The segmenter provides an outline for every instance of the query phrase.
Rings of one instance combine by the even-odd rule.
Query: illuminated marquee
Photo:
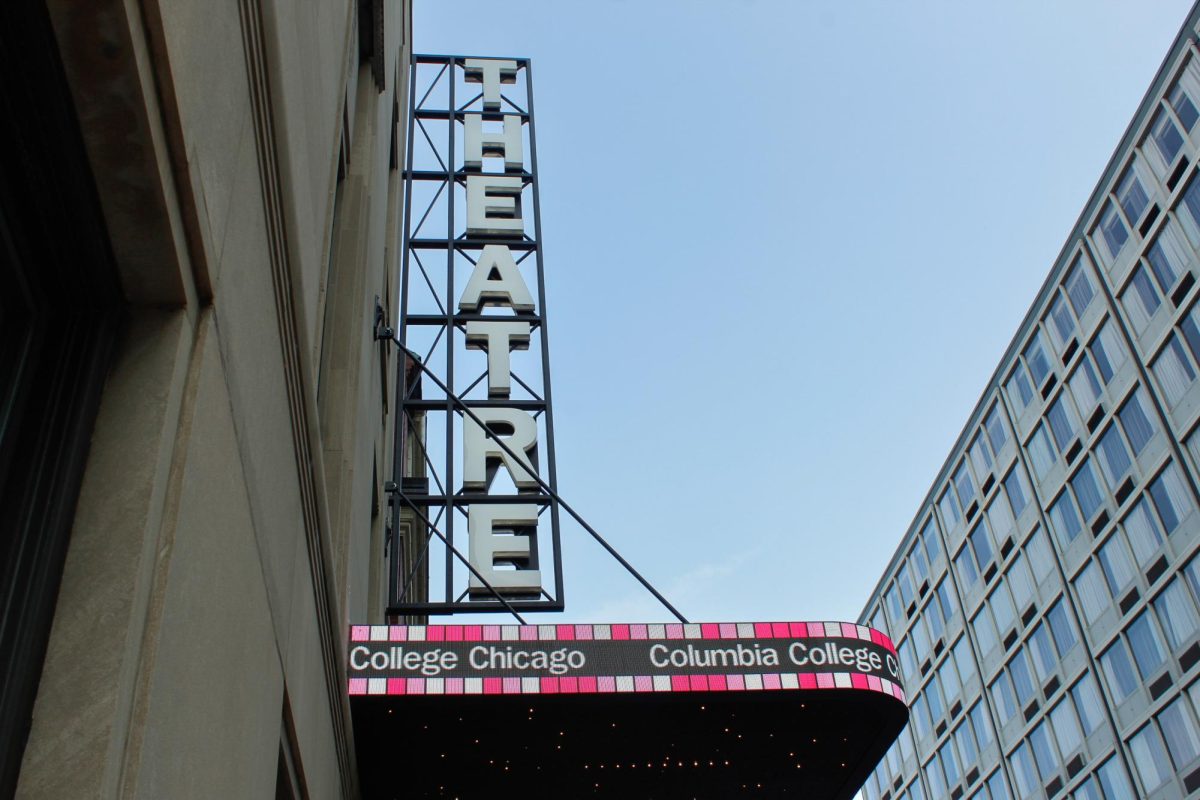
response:
[[[522,609],[562,610],[563,600],[543,273],[529,64],[528,60],[415,55],[412,70],[410,123],[399,335],[403,346],[415,353],[470,410],[467,414],[447,397],[425,397],[416,384],[405,387],[398,404],[411,431],[425,430],[419,444],[420,460],[399,470],[411,481],[413,473],[427,472],[419,490],[410,482],[403,499],[419,518],[422,536],[393,537],[394,552],[408,557],[393,559],[390,614]],[[429,569],[429,597],[415,596],[413,575]]]
[[[351,626],[346,670],[364,797],[391,797],[401,790],[411,796],[484,797],[794,797],[812,800],[851,800],[908,720],[894,647],[886,635],[867,627],[841,622],[626,624]]]
[[[864,626],[836,622],[794,623],[716,623],[708,624],[353,626],[349,650],[349,694],[480,694],[733,691],[804,689],[858,689],[878,691],[904,701],[895,650],[887,636]]]

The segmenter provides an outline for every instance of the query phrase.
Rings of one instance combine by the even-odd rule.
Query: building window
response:
[[[938,639],[943,635],[945,627],[945,621],[939,604],[936,600],[932,600],[923,610],[921,615],[924,621],[928,624],[930,636],[934,639]]]
[[[1053,672],[1057,663],[1057,658],[1048,632],[1044,623],[1039,623],[1030,636],[1027,645],[1030,651],[1039,682],[1044,682]]]
[[[1161,297],[1144,267],[1138,265],[1132,273],[1129,285],[1121,296],[1121,301],[1126,310],[1135,331],[1139,336],[1144,333],[1152,319],[1161,306]]]
[[[1151,138],[1164,164],[1171,165],[1183,144],[1183,137],[1174,119],[1165,109],[1160,109],[1153,120],[1151,127]]]
[[[993,543],[986,522],[982,520],[970,533],[969,538],[970,548],[974,555],[977,567],[980,572],[984,571],[993,559]]]
[[[1035,698],[1036,689],[1029,664],[1027,655],[1025,650],[1019,650],[1015,656],[1008,665],[1008,672],[1012,680],[1018,702],[1023,707],[1027,707]]]
[[[1007,436],[1004,423],[1001,417],[998,403],[993,405],[991,410],[985,419],[984,425],[993,454],[998,454],[1007,440]]]
[[[912,713],[912,717],[918,740],[923,739],[932,731],[927,702],[923,694],[919,694],[913,702],[911,707]]]
[[[1044,782],[1049,780],[1058,770],[1060,766],[1058,755],[1051,740],[1047,729],[1050,723],[1044,720],[1030,732],[1029,740],[1034,756],[1040,778]]]
[[[942,618],[948,623],[957,611],[957,606],[953,595],[948,586],[949,580],[943,580],[938,585],[935,591]]]
[[[973,706],[968,713],[968,718],[979,750],[986,748],[993,739],[993,734],[984,703],[980,701]]]
[[[1185,138],[1195,125],[1197,118],[1197,110],[1191,98],[1181,85],[1177,83],[1159,103],[1159,108],[1152,121],[1150,128],[1150,139],[1154,144],[1153,150],[1145,146],[1143,148],[1159,175],[1164,177],[1173,164],[1183,145]]]
[[[1025,448],[1031,460],[1036,479],[1040,483],[1044,481],[1057,460],[1057,454],[1051,444],[1050,438],[1046,431],[1046,425],[1038,425]]]
[[[1156,508],[1164,530],[1169,534],[1174,532],[1182,520],[1188,517],[1193,509],[1191,494],[1173,463],[1168,465],[1150,485],[1150,494]]]
[[[1050,521],[1060,542],[1064,548],[1070,545],[1083,529],[1073,502],[1069,493],[1063,492],[1051,507],[1050,512]]]
[[[1195,379],[1196,373],[1185,352],[1178,335],[1172,334],[1167,345],[1150,366],[1157,379],[1169,406],[1174,407],[1184,396]]]
[[[1160,733],[1154,724],[1150,723],[1143,728],[1130,740],[1129,744],[1135,767],[1140,777],[1144,790],[1148,793],[1152,792],[1174,777],[1174,770]]]
[[[978,579],[979,573],[972,556],[969,547],[964,547],[955,558],[955,567],[963,586],[964,591],[969,591]]]
[[[1003,770],[996,770],[987,780],[987,790],[993,800],[1010,800],[1011,796],[1004,775]]]
[[[1050,610],[1045,617],[1050,629],[1052,638],[1059,655],[1063,657],[1072,650],[1078,641],[1073,624],[1063,604],[1060,599]]]
[[[1146,251],[1145,259],[1149,266],[1158,288],[1166,295],[1171,292],[1189,260],[1188,248],[1178,227],[1173,219],[1168,218],[1161,232]]]
[[[975,490],[965,462],[961,462],[953,478],[953,482],[958,496],[960,507],[965,509],[969,507],[974,498]]]
[[[926,766],[925,773],[930,785],[934,797],[943,797],[948,796],[948,790],[938,756],[936,754]]]
[[[967,636],[961,636],[953,647],[953,657],[963,682],[968,682],[978,674],[977,666],[970,648]]]
[[[1196,597],[1200,598],[1200,558],[1193,558],[1185,568],[1183,572],[1192,590]]]
[[[1045,588],[1050,577],[1054,570],[1056,559],[1052,552],[1046,536],[1041,528],[1037,528],[1030,537],[1025,549],[1028,554],[1035,578],[1039,586]]]
[[[912,584],[910,578],[907,564],[901,566],[897,573],[896,582],[899,588],[901,597],[902,605],[906,608],[914,601],[914,593]]]
[[[947,529],[952,529],[956,527],[961,518],[961,513],[949,487],[943,493],[939,501],[938,505],[942,515],[942,520]]]
[[[1080,358],[1078,366],[1068,380],[1069,390],[1078,408],[1083,416],[1088,417],[1096,406],[1101,396],[1102,386],[1090,358],[1085,355]]]
[[[1101,656],[1101,663],[1112,694],[1118,703],[1122,701],[1135,691],[1139,685],[1139,681],[1134,671],[1127,649],[1123,640],[1119,639]]]
[[[1117,425],[1113,424],[1107,429],[1099,440],[1097,450],[1100,456],[1099,462],[1104,476],[1109,487],[1117,487],[1128,472],[1132,464],[1128,449]]]
[[[885,600],[892,623],[892,629],[896,632],[902,631],[906,623],[907,619],[900,601],[899,592],[894,583],[888,590],[885,596]]]
[[[932,719],[936,720],[940,720],[945,716],[946,706],[941,695],[939,682],[935,679],[929,681],[923,690],[922,695],[927,701],[930,714]]]
[[[1027,742],[1023,742],[1013,753],[1011,757],[1011,764],[1015,777],[1018,791],[1021,797],[1028,798],[1040,793],[1041,788],[1038,782],[1037,776]]]
[[[1131,164],[1117,185],[1115,193],[1119,204],[1130,226],[1136,227],[1149,203],[1149,199]]]
[[[1023,354],[1025,362],[1030,372],[1034,385],[1040,387],[1050,372],[1050,364],[1045,352],[1041,337],[1040,331],[1035,331]]]
[[[1162,305],[1162,296],[1171,294],[1189,260],[1188,248],[1175,220],[1169,219],[1161,233],[1147,250],[1143,264],[1133,271],[1129,284],[1121,299],[1139,336],[1148,326],[1150,321]]]
[[[1083,735],[1088,737],[1104,724],[1103,713],[1103,704],[1094,681],[1090,673],[1086,673],[1071,689],[1071,695],[1082,727]]]
[[[897,651],[899,656],[902,669],[906,681],[910,683],[915,683],[919,676],[915,657],[911,643],[911,639],[898,646]]]
[[[1095,776],[1102,789],[1106,800],[1136,800],[1128,777],[1118,758],[1112,757],[1096,771]]]
[[[1191,643],[1200,631],[1200,616],[1195,602],[1183,580],[1176,577],[1153,603],[1158,619],[1161,624],[1169,649],[1174,652],[1178,652]]]
[[[1014,516],[1019,517],[1028,504],[1029,491],[1020,467],[1016,466],[1004,479],[1005,492]]]
[[[976,477],[985,480],[991,472],[993,464],[993,456],[982,432],[976,435],[968,449],[969,458]]]
[[[1145,411],[1146,403],[1144,392],[1139,388],[1121,408],[1118,413],[1118,417],[1127,437],[1134,456],[1138,456],[1149,441],[1157,432],[1157,428]]]
[[[941,554],[941,548],[936,527],[933,518],[930,517],[921,533],[921,540],[925,548],[929,564],[932,565]]]
[[[1023,364],[1018,363],[1011,373],[1006,384],[1006,388],[1017,415],[1021,414],[1030,404],[1035,394]]]
[[[929,568],[923,544],[919,539],[914,544],[909,553],[909,562],[916,580],[917,584],[922,584],[929,579]]]
[[[1011,680],[1006,673],[1002,672],[992,684],[990,689],[1001,726],[1005,724],[1017,714],[1019,709]]]
[[[1049,332],[1056,351],[1062,354],[1071,340],[1076,328],[1076,324],[1067,302],[1061,294],[1057,294],[1051,303],[1044,323]]]
[[[1075,496],[1084,521],[1091,521],[1104,503],[1104,495],[1098,485],[1090,456],[1082,462],[1079,469],[1070,480],[1070,484]],[[1071,539],[1079,532],[1076,528]]]
[[[941,686],[942,695],[947,704],[952,704],[957,698],[961,690],[961,682],[953,659],[947,657],[937,669],[937,678]]]
[[[1149,612],[1143,612],[1129,627],[1126,632],[1127,639],[1139,672],[1144,679],[1148,680],[1165,663],[1165,654],[1162,638],[1157,629],[1152,616]]]
[[[1127,352],[1111,322],[1105,322],[1090,345],[1091,352],[1103,383],[1107,385],[1112,379],[1115,374],[1124,364],[1127,359]]]
[[[1015,605],[1023,613],[1035,599],[1035,589],[1033,579],[1027,563],[1027,559],[1024,553],[1020,552],[1007,571],[1006,576],[1006,581],[1012,591]]]
[[[1181,697],[1173,702],[1157,715],[1156,719],[1163,735],[1177,775],[1200,755],[1200,733],[1197,729],[1196,722],[1185,698]]]
[[[1124,532],[1128,539],[1138,564],[1144,567],[1157,555],[1164,541],[1163,536],[1144,496],[1136,504],[1123,521]]]
[[[1076,316],[1081,318],[1095,294],[1095,290],[1081,256],[1077,256],[1064,282],[1067,293]]]
[[[1109,262],[1115,261],[1129,237],[1128,230],[1115,205],[1111,200],[1106,203],[1097,229],[1104,244]]]
[[[1074,410],[1070,406],[1065,393],[1060,395],[1046,412],[1046,418],[1058,450],[1062,452],[1068,448],[1074,438],[1078,423]]]
[[[1189,351],[1193,358],[1200,359],[1200,327],[1197,326],[1197,311],[1199,307],[1192,307],[1182,319],[1179,326],[1181,331],[1188,346]]]
[[[986,654],[996,646],[998,642],[997,632],[989,608],[985,605],[971,621],[972,628],[975,632],[978,645],[981,653]]]
[[[953,734],[953,738],[958,750],[962,766],[968,769],[978,758],[979,747],[976,742],[968,719],[957,726]]]
[[[1200,180],[1193,178],[1183,193],[1181,206],[1176,206],[1186,212],[1179,217],[1188,233],[1193,244],[1200,244]]]
[[[996,630],[1004,637],[1016,626],[1017,616],[1011,593],[1006,583],[1001,582],[988,598],[988,606],[995,624]]]
[[[1098,559],[1105,576],[1110,592],[1114,597],[1119,596],[1133,582],[1135,575],[1135,567],[1125,538],[1117,533],[1112,536],[1098,551]]]
[[[1080,573],[1073,583],[1085,619],[1089,625],[1093,624],[1108,610],[1112,607],[1112,598],[1108,591],[1104,578],[1098,565],[1094,562],[1090,562]]]

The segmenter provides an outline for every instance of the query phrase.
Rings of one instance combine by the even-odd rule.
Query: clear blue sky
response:
[[[860,0],[658,0],[459,2],[415,0],[415,47],[420,52],[533,58],[560,490],[564,496],[692,620],[856,619],[1057,255],[1190,7],[1188,0],[1006,0],[999,2]],[[567,621],[661,621],[669,616],[572,524],[565,525]]]

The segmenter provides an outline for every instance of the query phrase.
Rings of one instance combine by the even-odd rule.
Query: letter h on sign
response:
[[[428,397],[419,380],[397,381],[399,419],[395,474],[428,487],[394,504],[390,538],[390,616],[506,609],[500,598],[517,609],[560,610],[563,599],[549,367],[530,68],[528,60],[415,55],[411,73],[404,240],[398,333],[403,347],[426,355],[425,364],[449,389],[450,398]],[[479,421],[462,414],[452,398],[459,397]]]

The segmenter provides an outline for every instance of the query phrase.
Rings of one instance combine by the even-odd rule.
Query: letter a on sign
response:
[[[535,307],[533,299],[508,246],[492,244],[484,247],[459,301],[460,311],[475,311],[482,305],[507,305],[518,311],[533,311]]]

